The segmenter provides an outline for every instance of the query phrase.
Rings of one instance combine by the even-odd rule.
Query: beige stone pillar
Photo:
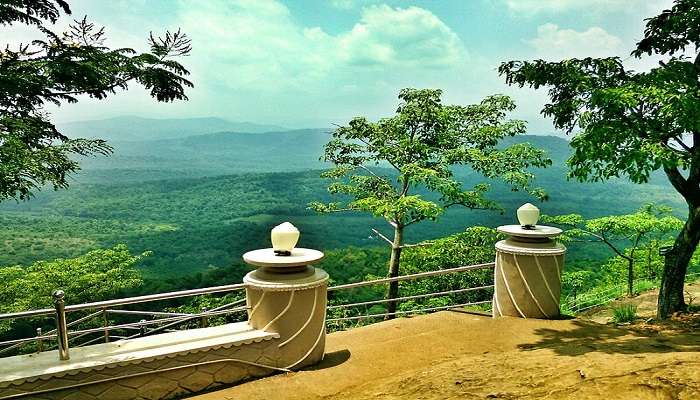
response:
[[[243,258],[247,263],[260,267],[245,276],[249,323],[253,328],[279,334],[278,351],[278,368],[297,369],[317,363],[323,359],[325,351],[325,322],[328,274],[324,271],[310,265],[322,259],[323,253],[312,249],[294,248],[290,255],[276,255],[272,249],[263,249],[246,253]]]
[[[565,247],[552,239],[561,234],[561,229],[538,225],[531,229],[525,229],[517,224],[498,227],[499,232],[511,235],[508,239],[500,241],[496,244],[496,259],[494,273],[493,317],[510,316],[526,318],[539,318],[550,319],[559,317],[559,304],[561,288],[561,275],[564,265]]]

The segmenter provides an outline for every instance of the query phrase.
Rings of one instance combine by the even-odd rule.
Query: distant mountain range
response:
[[[169,119],[156,119],[131,116],[122,116],[113,118],[98,120],[81,121],[57,124],[59,130],[70,137],[101,138],[110,141],[137,141],[180,138],[184,137],[225,131],[234,132],[257,133],[288,130],[286,128],[274,125],[260,124],[248,122],[234,122],[219,118],[208,117],[204,118]]]
[[[284,172],[323,168],[324,164],[319,159],[323,151],[323,147],[330,137],[328,130],[320,129],[307,129],[281,132],[250,133],[224,132],[192,136],[174,139],[161,139],[137,141],[114,141],[110,142],[114,149],[113,155],[106,157],[90,157],[80,160],[83,170],[76,178],[79,182],[102,183],[107,181],[116,182],[124,182],[191,177],[215,176],[251,172]]]
[[[128,134],[105,130],[106,121],[76,123],[83,132],[103,132],[102,137],[121,139],[110,141],[116,152],[110,157],[85,158],[79,161],[84,170],[76,175],[69,190],[39,192],[30,202],[0,204],[0,242],[5,243],[5,251],[0,252],[0,265],[25,264],[41,259],[76,256],[94,248],[126,243],[136,252],[152,250],[156,253],[144,262],[144,272],[157,279],[203,271],[211,267],[227,267],[240,262],[240,254],[268,242],[270,228],[283,221],[293,221],[304,233],[303,244],[308,247],[328,249],[350,246],[376,246],[381,243],[368,238],[370,227],[383,227],[378,221],[365,214],[321,216],[306,209],[310,201],[333,201],[327,189],[328,182],[320,177],[320,170],[329,167],[319,160],[331,135],[328,129],[291,130],[265,133],[205,132],[226,126],[228,122],[216,119],[166,120],[180,128],[170,133],[161,124],[157,130],[149,122],[162,121],[130,118],[111,119],[114,127],[129,120]],[[604,183],[580,183],[566,179],[566,160],[572,151],[567,140],[552,136],[524,135],[504,140],[502,146],[525,141],[547,151],[554,164],[550,168],[534,170],[537,185],[545,188],[551,199],[541,205],[544,213],[555,215],[576,212],[591,217],[629,212],[650,201],[670,205],[683,212],[683,201],[660,174],[655,174],[649,184],[635,185],[623,179],[613,179]],[[421,224],[408,235],[410,241],[439,237],[476,225],[495,226],[513,221],[515,209],[525,202],[535,200],[521,192],[513,192],[505,185],[494,182],[489,197],[506,207],[506,213],[454,209],[436,223]],[[455,167],[455,176],[468,187],[487,180],[467,167]],[[604,247],[581,249],[575,259],[608,257],[612,254]],[[140,140],[123,140],[135,132],[142,136]],[[379,170],[382,174],[393,175],[391,170]],[[435,195],[422,192],[428,199]]]
[[[166,179],[198,178],[247,173],[268,173],[301,171],[329,167],[320,160],[324,145],[331,137],[331,129],[309,129],[289,130],[273,125],[232,122],[217,118],[171,119],[151,119],[132,117],[118,117],[106,120],[74,122],[61,127],[71,135],[90,137],[90,133],[102,133],[94,136],[108,139],[114,148],[114,154],[108,157],[89,157],[79,160],[83,170],[74,177],[76,183],[106,184],[142,182]],[[535,171],[539,182],[561,182],[566,174],[566,161],[572,151],[566,138],[551,136],[523,135],[503,140],[502,146],[520,142],[528,142],[539,148],[545,149],[553,162],[553,166],[544,170]],[[669,185],[663,175],[656,172],[651,180],[653,184]],[[469,180],[473,173],[467,168],[457,168],[458,177]],[[247,128],[247,133],[235,131],[230,127]],[[560,185],[555,185],[549,189],[554,190]]]

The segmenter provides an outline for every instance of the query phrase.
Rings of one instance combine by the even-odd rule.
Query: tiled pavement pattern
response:
[[[232,361],[202,365],[145,375],[40,394],[18,397],[22,399],[51,400],[145,400],[169,398],[213,388],[251,378],[269,375],[272,370]],[[204,351],[138,363],[56,377],[46,380],[38,379],[32,382],[26,382],[19,386],[12,386],[0,389],[0,399],[7,396],[107,379],[117,377],[190,365],[194,363],[198,363],[235,358],[266,365],[276,365],[277,340],[272,340],[215,350]]]

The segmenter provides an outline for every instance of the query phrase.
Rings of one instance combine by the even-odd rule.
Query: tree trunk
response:
[[[389,277],[395,277],[399,276],[400,259],[403,241],[403,226],[395,226],[394,239],[392,246],[391,256],[389,264]],[[394,299],[398,297],[399,291],[399,281],[389,282],[387,299]],[[397,302],[393,301],[387,302],[387,313],[395,313],[397,308]],[[395,315],[387,315],[384,319],[391,319],[395,318]]]
[[[631,297],[634,295],[634,286],[633,288],[634,280],[634,258],[632,257],[627,260],[628,262],[628,272],[627,276],[628,290],[628,296]]]
[[[665,261],[657,307],[657,318],[664,319],[676,311],[684,311],[686,308],[684,297],[684,284],[687,268],[700,239],[700,207],[690,208],[689,216],[683,228],[677,237],[672,248],[666,256]]]
[[[656,244],[656,240],[651,240],[647,248],[647,260],[646,269],[647,279],[653,280],[655,279],[655,275],[653,271],[652,264],[652,250],[657,250],[658,252],[658,247]]]

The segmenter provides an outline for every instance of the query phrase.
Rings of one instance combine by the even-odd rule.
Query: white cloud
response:
[[[333,7],[344,10],[348,10],[356,8],[365,5],[369,3],[375,2],[375,0],[330,0],[329,4]]]
[[[365,8],[361,19],[351,31],[339,37],[342,61],[354,65],[395,64],[414,67],[444,67],[454,65],[460,61],[464,53],[461,41],[457,35],[437,17],[429,11],[416,7],[410,7],[406,9],[396,9],[384,5]]]
[[[592,27],[584,31],[578,31],[570,29],[562,29],[557,24],[548,23],[538,27],[536,37],[526,42],[532,46],[536,52],[536,57],[551,60],[558,60],[568,58],[595,57],[602,57],[620,55],[622,51],[622,40],[599,27]]]
[[[651,10],[660,9],[660,6],[666,6],[671,4],[671,0],[505,0],[506,5],[511,12],[515,14],[527,15],[544,14],[552,14],[570,11],[597,13],[615,11],[624,11],[626,10],[636,12],[641,8]]]
[[[348,31],[330,35],[318,27],[300,26],[284,5],[277,1],[250,0],[195,2],[191,0],[183,2],[179,23],[192,39],[194,48],[191,60],[197,60],[192,72],[208,81],[234,89],[253,89],[257,91],[284,91],[292,89],[303,91],[318,87],[319,81],[337,81],[339,77],[349,73],[360,74],[365,70],[390,69],[424,69],[448,67],[459,62],[464,52],[463,45],[457,35],[437,17],[429,11],[418,7],[394,8],[385,5],[363,8],[360,20]]]

